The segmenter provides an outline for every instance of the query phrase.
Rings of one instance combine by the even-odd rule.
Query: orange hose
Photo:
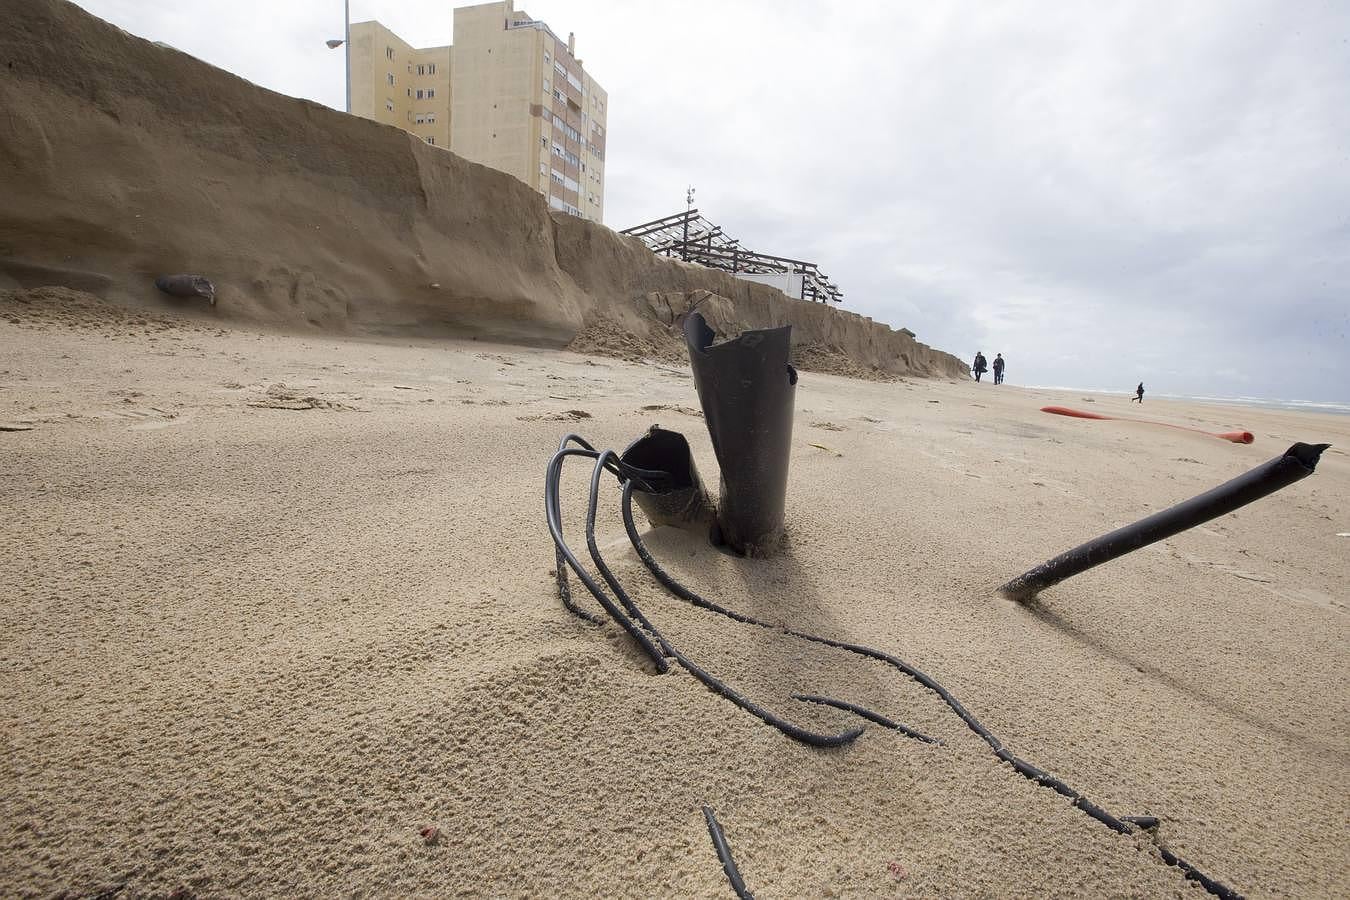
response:
[[[1234,443],[1249,444],[1254,443],[1254,437],[1252,433],[1247,431],[1238,431],[1219,433],[1206,432],[1202,429],[1128,417],[1111,416],[1090,412],[1082,411],[1060,406],[1046,406],[1041,408],[1042,412],[1065,416],[1088,419],[1126,421],[1157,425],[1195,432],[1227,440]]]

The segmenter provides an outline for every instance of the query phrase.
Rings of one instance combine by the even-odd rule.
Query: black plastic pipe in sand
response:
[[[638,492],[634,496],[653,527],[667,525],[701,533],[706,536],[715,516],[715,509],[700,477],[687,439],[680,433],[653,425],[646,433],[628,446],[619,457],[623,464],[649,470],[663,471],[669,476],[666,481]]]
[[[716,521],[723,541],[738,552],[750,556],[772,555],[783,532],[797,371],[790,364],[790,327],[745,331],[736,338],[714,345],[715,334],[699,313],[687,317],[684,329],[696,388],[719,466],[721,485]]]
[[[1010,581],[1000,588],[1000,594],[1023,603],[1031,600],[1041,591],[1096,566],[1230,512],[1279,490],[1312,474],[1321,455],[1330,444],[1312,445],[1300,442],[1293,445],[1282,455],[1196,497],[1090,541],[1057,556]]]

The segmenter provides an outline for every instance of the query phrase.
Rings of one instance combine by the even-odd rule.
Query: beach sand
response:
[[[932,747],[873,726],[850,748],[818,751],[789,740],[676,669],[657,677],[618,629],[574,620],[555,599],[542,500],[543,467],[562,434],[575,429],[598,446],[621,447],[654,422],[686,433],[710,487],[718,473],[688,369],[470,342],[408,343],[234,331],[150,314],[85,311],[51,316],[11,303],[0,307],[0,422],[21,430],[0,432],[0,830],[0,883],[7,895],[262,895],[731,896],[699,809],[714,808],[749,887],[759,896],[1205,896],[1162,860],[1148,835],[1119,836],[1005,765],[933,694],[877,663],[699,611],[666,595],[638,564],[622,531],[611,481],[600,512],[600,545],[654,621],[694,659],[765,706],[809,726],[839,731],[857,718],[789,699],[797,691],[852,700],[946,742]],[[735,610],[896,654],[939,680],[1014,751],[1118,815],[1159,815],[1159,840],[1206,873],[1248,896],[1338,897],[1350,893],[1350,537],[1350,417],[1117,398],[938,380],[877,383],[804,373],[798,387],[785,552],[769,560],[739,560],[668,528],[649,534],[649,547],[678,579]],[[1075,544],[1200,492],[1283,452],[1294,440],[1333,442],[1315,475],[1259,503],[1058,585],[1030,609],[995,596],[999,583]],[[1037,411],[1049,403],[1257,435],[1251,447],[1154,425],[1060,419]],[[567,469],[562,502],[572,545],[584,549],[580,520],[589,465]]]

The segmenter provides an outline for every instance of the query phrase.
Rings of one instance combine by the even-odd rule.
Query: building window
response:
[[[547,175],[548,171],[548,168],[546,164],[541,162],[540,165],[540,175]]]
[[[386,99],[386,107],[387,111],[393,112],[395,108],[393,101],[390,99]]]
[[[430,145],[435,145],[435,140],[434,136],[427,136],[424,141]]]
[[[387,73],[387,83],[391,86],[395,85],[395,77],[393,73]]]
[[[436,74],[437,67],[435,63],[432,63],[427,65],[428,74],[432,75]]]
[[[435,88],[430,88],[426,90],[426,95],[428,99],[435,98]]]
[[[575,129],[565,123],[563,119],[555,115],[553,118],[555,126],[559,128],[570,140],[580,142],[580,135]]]
[[[548,137],[541,137],[541,144],[544,148],[548,148]]]
[[[415,122],[418,124],[425,124],[425,116],[420,114],[415,117]]]
[[[549,52],[545,51],[544,56],[544,61],[546,65],[551,62],[551,58]]]
[[[426,114],[426,124],[436,124],[436,118],[434,114]]]
[[[423,89],[418,89],[416,92],[416,99],[420,100],[424,98],[425,93]]]
[[[386,46],[386,53],[387,59],[392,60],[394,59],[394,48]]]
[[[420,64],[416,67],[417,71],[416,74],[420,76],[427,74],[425,70],[425,65]]]

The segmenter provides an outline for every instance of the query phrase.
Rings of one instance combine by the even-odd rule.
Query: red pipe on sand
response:
[[[1247,431],[1239,431],[1220,433],[1212,433],[1196,428],[1128,417],[1112,416],[1077,410],[1059,406],[1046,406],[1041,408],[1042,412],[1065,416],[1089,419],[1127,421],[1158,425],[1191,431],[1216,437],[1235,443],[1250,444],[1254,442],[1254,437],[1252,433]]]

